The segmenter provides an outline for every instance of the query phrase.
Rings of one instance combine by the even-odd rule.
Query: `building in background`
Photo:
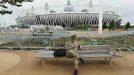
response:
[[[32,6],[32,7],[31,11],[26,14],[26,16],[20,16],[16,18],[16,21],[18,25],[25,25],[30,26],[34,25],[38,26],[42,25],[46,26],[50,25],[48,26],[61,26],[65,28],[67,27],[68,28],[74,27],[76,26],[85,25],[98,26],[99,20],[99,7],[98,5],[94,5],[92,1],[93,0],[89,0],[91,1],[89,2],[87,7],[82,9],[83,10],[76,11],[77,7],[75,7],[71,4],[70,0],[68,0],[66,4],[63,8],[64,10],[60,11],[62,12],[58,12],[55,10],[50,10],[48,3],[45,4],[45,8],[43,9],[47,12],[41,15],[42,14],[36,14],[33,12],[37,10]],[[102,22],[107,24],[108,26],[109,24],[112,20],[116,21],[120,19],[120,11],[117,7],[103,6],[103,18]]]

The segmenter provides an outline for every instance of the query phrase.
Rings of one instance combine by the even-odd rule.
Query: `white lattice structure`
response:
[[[72,27],[78,25],[93,25],[97,26],[99,23],[99,16],[100,10],[99,12],[100,7],[99,5],[97,6],[98,5],[93,5],[92,1],[89,2],[89,6],[82,10],[78,11],[78,9],[73,7],[70,2],[69,0],[68,1],[63,11],[56,11],[50,10],[46,8],[44,8],[50,11],[50,13],[48,13],[48,12],[42,15],[28,14],[26,16],[20,17],[17,18],[16,21],[18,24],[19,25],[30,25],[28,26],[35,25],[50,25],[55,26]],[[120,13],[119,8],[106,6],[103,6],[103,8],[102,23],[106,22],[108,24],[111,22],[109,21],[115,20],[115,21],[120,19]],[[34,12],[39,12],[35,10],[34,10]],[[48,8],[48,3],[47,6]],[[33,9],[32,10],[33,12]]]

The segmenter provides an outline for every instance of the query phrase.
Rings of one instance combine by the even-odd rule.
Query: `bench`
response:
[[[80,56],[80,57],[85,58],[105,58],[106,62],[107,60],[109,64],[112,64],[112,58],[116,58],[123,57],[115,51],[116,50],[111,49],[109,45],[84,45],[83,47],[82,45],[82,49],[81,47],[79,51],[78,49],[78,52]],[[55,52],[53,51],[38,51],[37,54],[36,58],[37,57],[43,59],[42,63],[44,64],[44,59],[49,58],[54,58],[53,53]]]

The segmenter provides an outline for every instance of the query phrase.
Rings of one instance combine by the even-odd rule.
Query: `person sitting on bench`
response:
[[[75,42],[76,36],[76,34],[74,34],[70,36],[70,40],[66,43],[66,57],[73,58],[74,60],[74,71],[73,75],[78,75],[79,64],[79,60],[81,63],[84,63],[83,59],[79,56],[78,51],[77,53],[78,48],[80,45],[76,40]]]

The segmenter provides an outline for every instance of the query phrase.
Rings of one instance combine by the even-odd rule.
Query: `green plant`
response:
[[[89,43],[90,42],[83,40],[81,40],[79,41],[81,45],[88,45]]]
[[[87,30],[92,26],[87,24],[85,25],[79,25],[74,27],[75,30]]]
[[[12,6],[17,6],[18,7],[22,6],[22,2],[32,2],[34,0],[0,0],[0,8],[4,8],[1,10],[0,9],[0,13],[1,15],[8,14],[12,14],[13,11],[9,10],[7,10],[8,6],[7,7],[7,3]]]
[[[125,25],[125,29],[128,30],[128,28],[131,28],[130,22],[127,22]]]
[[[114,20],[112,20],[109,24],[109,30],[115,30],[115,26],[116,24]]]
[[[105,21],[103,24],[103,29],[107,29],[107,23]]]
[[[31,27],[27,25],[19,25],[19,28],[26,29]]]
[[[123,20],[120,19],[116,21],[116,28],[121,28],[121,21]]]

